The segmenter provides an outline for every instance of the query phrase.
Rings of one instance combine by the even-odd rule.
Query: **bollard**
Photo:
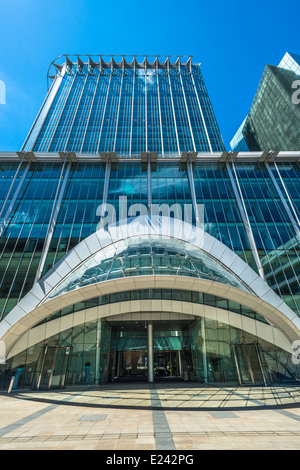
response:
[[[8,393],[10,393],[12,389],[14,383],[15,377],[14,375],[11,379],[10,384],[8,389]]]

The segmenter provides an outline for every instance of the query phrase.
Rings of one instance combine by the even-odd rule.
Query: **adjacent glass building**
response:
[[[264,70],[249,112],[230,144],[233,151],[297,151],[300,147],[300,130],[299,126],[300,112],[300,56],[292,53],[286,53],[278,66],[266,65]]]
[[[6,349],[6,359],[0,366],[0,389],[7,389],[14,375],[14,387],[39,389],[63,386],[96,385],[112,381],[137,380],[192,380],[204,383],[264,384],[298,380],[299,373],[293,345],[300,333],[299,231],[300,227],[300,152],[270,154],[266,152],[226,152],[199,65],[190,58],[130,57],[62,56],[52,63],[48,71],[49,91],[21,150],[17,152],[0,152],[0,338]]]

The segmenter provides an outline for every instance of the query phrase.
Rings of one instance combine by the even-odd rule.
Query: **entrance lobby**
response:
[[[192,367],[191,360],[191,353],[187,350],[190,334],[190,320],[179,320],[175,321],[130,321],[126,322],[112,321],[108,322],[111,330],[110,364],[109,369],[111,373],[109,380],[122,382],[131,381],[145,381],[152,382],[155,380],[183,380],[188,377],[188,369]]]

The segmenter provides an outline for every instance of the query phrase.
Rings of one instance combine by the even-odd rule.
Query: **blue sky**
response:
[[[154,0],[147,2],[132,0],[123,1],[83,0],[0,0],[0,78],[6,85],[6,104],[0,104],[0,151],[15,151],[20,149],[47,92],[46,75],[50,62],[61,54],[155,54],[194,55],[194,62],[202,62],[202,71],[227,150],[230,141],[247,113],[266,63],[277,65],[286,51],[300,53],[299,34],[300,2],[287,0],[283,2],[266,0],[246,2],[229,1],[175,0]]]

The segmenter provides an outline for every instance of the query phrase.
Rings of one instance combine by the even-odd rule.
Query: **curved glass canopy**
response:
[[[48,299],[56,297],[64,293],[96,283],[124,277],[150,275],[168,275],[185,276],[211,280],[235,287],[244,291],[251,292],[241,280],[223,265],[203,251],[188,243],[181,240],[155,235],[143,235],[115,242],[99,251],[87,259],[58,284],[49,294]]]

